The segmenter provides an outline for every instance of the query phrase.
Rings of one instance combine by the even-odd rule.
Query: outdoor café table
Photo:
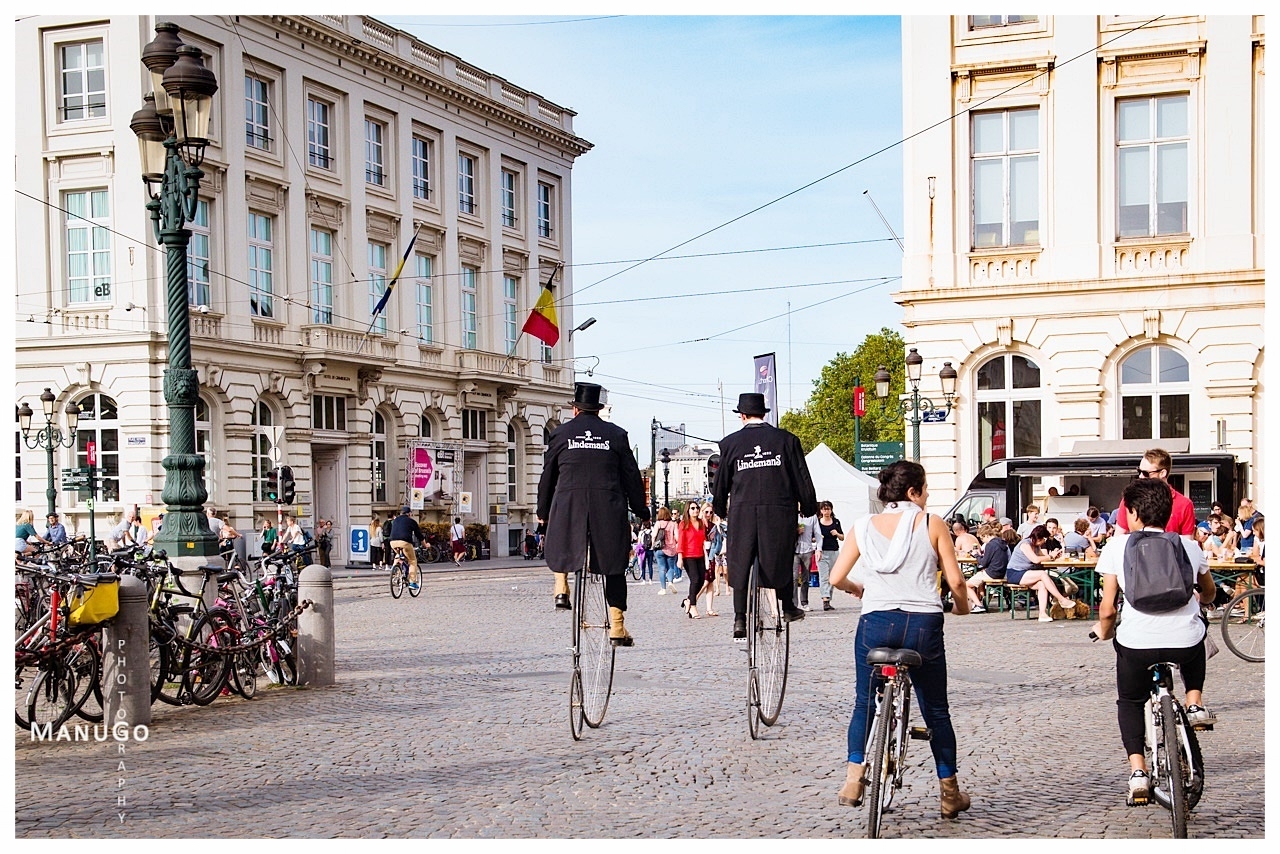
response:
[[[1090,607],[1091,611],[1097,608],[1095,592],[1097,588],[1096,558],[1085,558],[1077,559],[1064,557],[1041,563],[1042,567],[1056,569],[1062,575],[1069,578],[1079,586],[1081,591],[1077,599],[1086,602]]]
[[[1225,582],[1234,587],[1241,581],[1248,581],[1257,566],[1252,562],[1237,563],[1233,561],[1227,561],[1216,559],[1210,559],[1208,564],[1216,586]]]

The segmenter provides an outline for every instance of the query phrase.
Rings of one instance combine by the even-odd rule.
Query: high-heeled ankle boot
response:
[[[941,799],[941,813],[944,818],[955,818],[960,812],[968,810],[971,805],[970,794],[960,791],[957,777],[953,776],[939,780]]]
[[[846,780],[838,795],[838,804],[842,806],[851,806],[856,807],[861,805],[865,787],[864,772],[864,765],[850,762],[847,766]]]

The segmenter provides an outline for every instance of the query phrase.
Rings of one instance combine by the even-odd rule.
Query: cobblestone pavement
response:
[[[656,586],[631,584],[628,622],[638,645],[619,651],[614,693],[604,725],[575,744],[568,727],[568,615],[551,609],[551,578],[544,568],[516,567],[428,575],[422,598],[391,600],[383,575],[342,579],[336,586],[338,686],[324,689],[265,688],[253,702],[224,697],[205,709],[156,706],[149,740],[119,748],[113,743],[30,743],[26,733],[16,733],[15,829],[18,837],[563,837],[856,838],[865,836],[867,810],[837,807],[853,688],[851,660],[858,602],[838,592],[834,612],[815,611],[793,627],[790,681],[779,722],[757,742],[748,739],[745,717],[745,654],[730,641],[732,600],[717,596],[718,618],[685,619],[678,596],[658,596]],[[992,613],[947,620],[952,713],[959,735],[961,780],[975,804],[957,820],[941,820],[928,745],[912,742],[905,784],[883,831],[889,837],[1167,837],[1171,827],[1164,809],[1124,807],[1126,764],[1115,721],[1113,655],[1108,645],[1087,642],[1088,622],[1041,624]],[[1263,665],[1244,663],[1224,649],[1210,664],[1206,696],[1221,718],[1215,732],[1202,734],[1209,783],[1190,824],[1193,837],[1264,837]]]

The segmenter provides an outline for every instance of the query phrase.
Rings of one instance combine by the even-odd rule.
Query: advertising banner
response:
[[[456,464],[461,456],[461,449],[456,447],[443,447],[441,443],[413,439],[406,448],[405,489],[409,506],[415,510],[422,510],[429,506],[452,503],[456,489]]]
[[[775,353],[761,354],[754,357],[754,391],[764,396],[766,407],[770,410],[765,416],[765,421],[776,427],[778,423],[779,413],[778,414]]]
[[[410,450],[409,465],[409,503],[412,509],[417,510],[423,509],[426,502],[428,492],[431,487],[435,468],[430,449],[426,447],[415,447]]]

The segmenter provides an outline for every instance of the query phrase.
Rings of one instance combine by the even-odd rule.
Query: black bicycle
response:
[[[930,740],[932,732],[926,727],[909,726],[912,685],[909,673],[910,668],[920,666],[922,659],[916,650],[881,647],[869,650],[866,661],[873,667],[873,683],[879,686],[876,693],[874,717],[865,750],[865,772],[868,788],[866,799],[869,805],[868,838],[880,838],[883,815],[890,809],[896,791],[901,789],[906,768],[906,753],[909,739]]]
[[[404,553],[397,549],[394,557],[390,575],[390,591],[393,598],[399,599],[407,586],[411,596],[415,598],[421,594],[421,572],[419,572],[419,581],[415,584],[410,581],[409,570],[409,563]]]
[[[759,585],[759,566],[757,562],[751,569],[749,585],[746,648],[748,659],[747,713],[749,733],[753,740],[760,738],[761,726],[770,727],[776,723],[784,698],[788,674],[789,654],[789,623],[784,619],[782,604],[778,600],[774,590]]]
[[[588,547],[586,560],[582,569],[576,574],[572,605],[572,634],[571,638],[572,668],[570,691],[570,725],[574,740],[581,740],[584,725],[595,729],[601,725],[610,700],[615,661],[615,648],[609,638],[610,625],[607,604],[604,593],[604,575],[589,572],[591,547]]]
[[[1265,591],[1263,587],[1256,587],[1235,595],[1224,608],[1221,620],[1221,630],[1225,644],[1236,655],[1244,660],[1252,662],[1263,662],[1265,658]]]

